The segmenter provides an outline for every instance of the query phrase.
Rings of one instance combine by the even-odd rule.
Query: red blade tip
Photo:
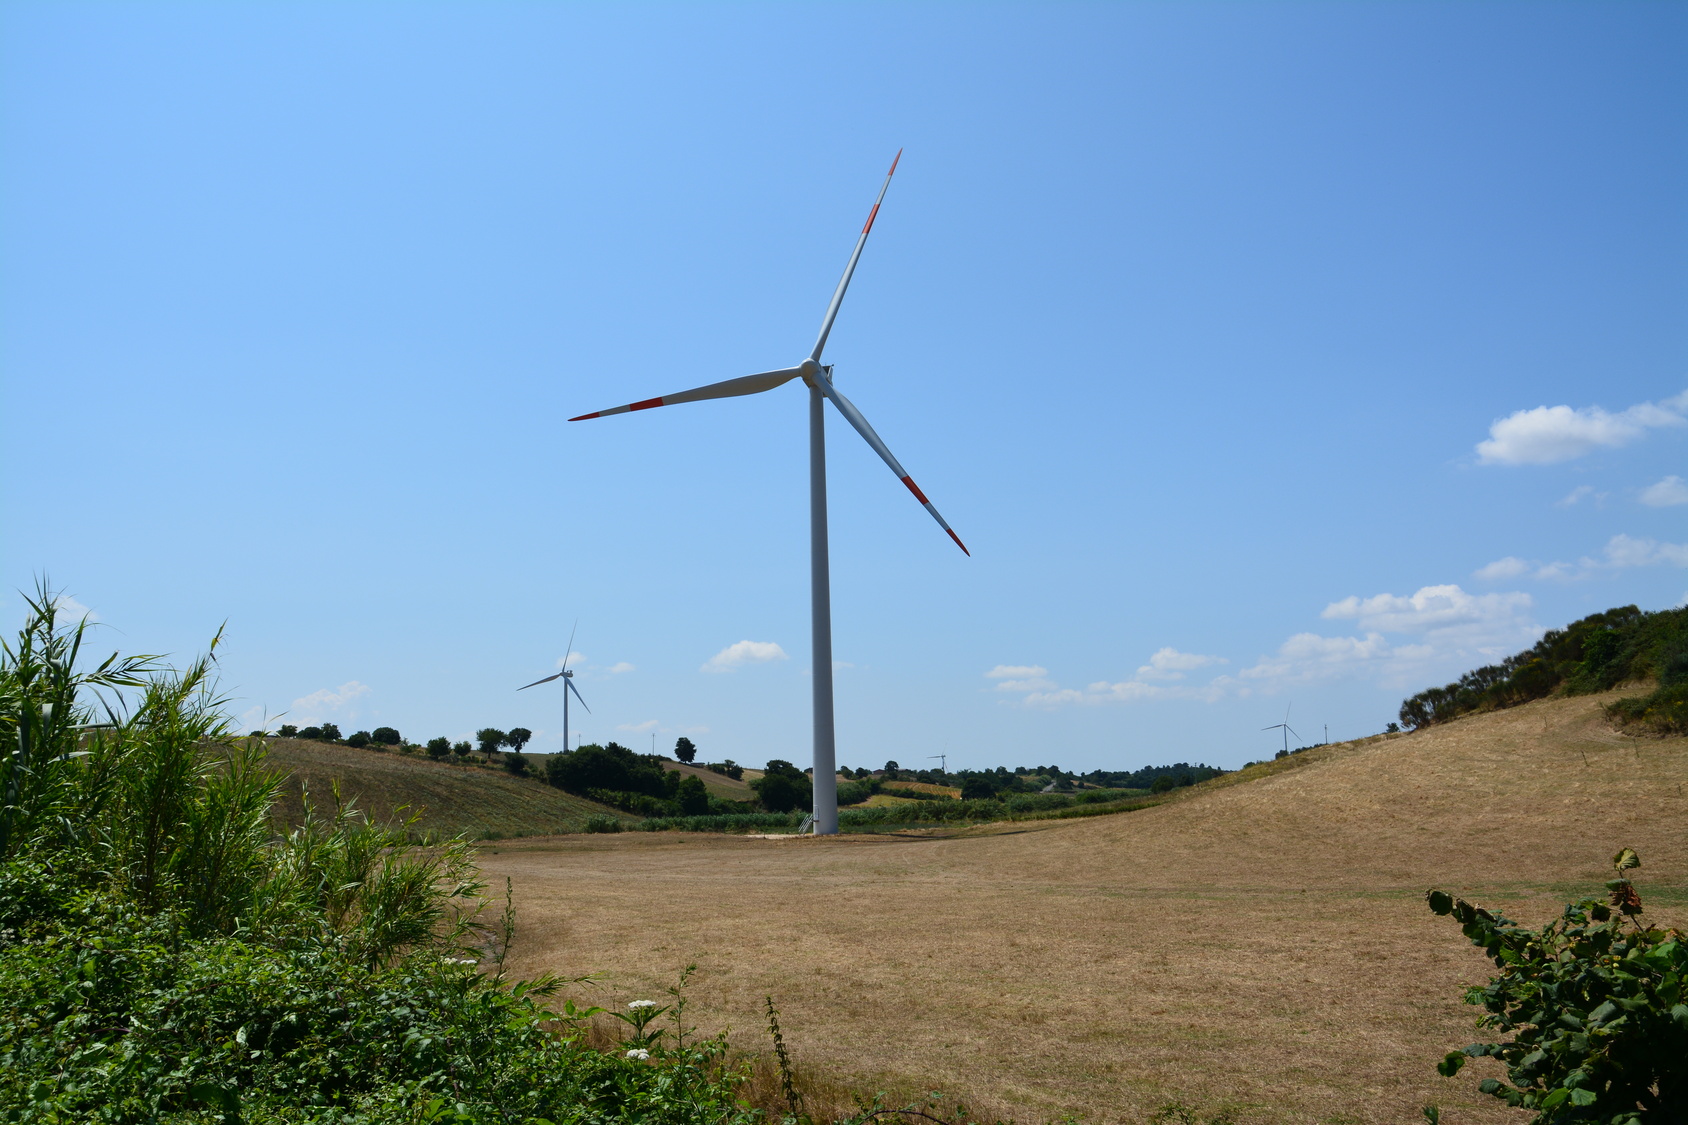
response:
[[[954,531],[946,528],[947,533],[957,545],[970,558],[970,552],[961,541]]]
[[[601,416],[601,412],[595,412],[567,419],[572,422],[573,421],[586,420],[597,418]]]

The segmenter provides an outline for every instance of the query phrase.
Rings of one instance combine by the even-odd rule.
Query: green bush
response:
[[[372,740],[370,733],[365,731],[357,731],[345,739],[346,746],[355,748],[362,748],[368,746]]]
[[[615,833],[622,831],[622,823],[618,818],[603,814],[594,814],[585,821],[583,831],[587,833]]]
[[[1643,904],[1625,872],[1641,864],[1634,852],[1626,848],[1613,858],[1618,877],[1608,884],[1609,902],[1590,899],[1568,905],[1559,919],[1536,931],[1519,928],[1511,920],[1436,890],[1426,895],[1434,913],[1454,916],[1469,939],[1487,953],[1501,971],[1488,985],[1469,989],[1464,1000],[1485,1009],[1477,1024],[1506,1034],[1501,1042],[1478,1043],[1448,1054],[1438,1068],[1444,1076],[1455,1076],[1469,1058],[1493,1057],[1506,1067],[1507,1081],[1484,1079],[1478,1088],[1516,1108],[1535,1111],[1538,1125],[1579,1122],[1613,1125],[1667,1125],[1688,1120],[1688,962],[1688,939],[1679,931],[1642,925]]]
[[[763,777],[753,780],[750,784],[764,807],[771,812],[782,813],[798,809],[809,810],[813,805],[812,785],[809,777],[791,763],[783,760],[772,760],[767,763]]]
[[[402,738],[398,730],[389,726],[380,726],[370,733],[370,739],[374,742],[389,746],[397,746],[402,742]]]
[[[636,754],[628,748],[612,742],[605,745],[587,744],[573,751],[549,755],[547,762],[547,779],[552,785],[577,795],[588,796],[594,791],[636,794],[664,800],[669,794],[667,777],[668,773],[654,756]]]
[[[7,1121],[141,1123],[330,1121],[341,1124],[525,1122],[753,1125],[760,1115],[738,1104],[745,1073],[724,1064],[724,1040],[687,1043],[640,1024],[636,1051],[601,1053],[584,1045],[582,1020],[597,1010],[552,1012],[540,1003],[560,982],[506,982],[501,967],[513,933],[513,906],[498,927],[484,924],[472,850],[461,838],[420,848],[340,802],[327,814],[306,795],[304,823],[278,840],[269,821],[280,778],[264,769],[261,743],[231,734],[205,658],[179,673],[115,656],[89,673],[76,667],[83,629],[58,626],[52,597],[42,590],[18,644],[0,652],[0,972],[0,1117]],[[113,699],[114,724],[91,731],[90,692],[135,689],[127,707]]]
[[[452,753],[452,745],[449,739],[442,737],[437,737],[430,740],[426,745],[427,756],[435,760],[442,759]]]

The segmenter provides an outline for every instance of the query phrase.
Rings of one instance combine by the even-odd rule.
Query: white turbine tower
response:
[[[965,554],[967,549],[855,406],[832,386],[831,367],[820,364],[821,357],[837,314],[900,157],[899,151],[862,229],[846,267],[827,308],[812,353],[797,366],[750,375],[571,418],[576,421],[682,403],[760,393],[800,378],[809,390],[813,728],[813,775],[815,834],[834,834],[838,830],[825,468],[824,400],[828,400],[883,460]]]
[[[571,691],[590,715],[590,711],[573,682],[574,673],[566,668],[568,661],[573,654],[572,644],[576,630],[572,629],[568,648],[563,659],[562,671],[517,689],[522,690],[545,683],[560,679],[564,682],[565,688],[563,697],[564,705],[564,715],[563,728],[565,753],[569,751],[569,695]]]

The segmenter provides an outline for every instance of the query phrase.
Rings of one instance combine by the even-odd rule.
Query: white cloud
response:
[[[635,664],[623,661],[610,666],[607,670],[609,674],[621,674],[631,672],[635,670]]]
[[[1501,580],[1519,577],[1531,570],[1534,564],[1514,556],[1508,556],[1490,563],[1474,572],[1474,577],[1488,581]]]
[[[1425,586],[1409,597],[1381,594],[1364,600],[1352,596],[1327,606],[1320,616],[1329,619],[1355,619],[1363,629],[1384,632],[1416,632],[1455,625],[1481,623],[1508,618],[1534,604],[1530,596],[1522,592],[1470,595],[1456,585]]]
[[[564,656],[557,658],[555,666],[560,669],[570,666],[578,666],[587,660],[586,655],[576,650],[571,650]]]
[[[1326,637],[1311,633],[1298,633],[1286,640],[1273,657],[1263,657],[1253,666],[1240,672],[1239,677],[1244,679],[1306,682],[1310,680],[1332,678],[1351,674],[1368,663],[1372,664],[1393,654],[1381,633],[1371,632],[1365,638],[1347,637]]]
[[[1576,487],[1562,499],[1556,502],[1556,506],[1568,508],[1575,505],[1584,498],[1593,497],[1597,506],[1603,506],[1603,502],[1609,494],[1605,493],[1597,493],[1593,486],[1585,484]]]
[[[618,724],[616,729],[621,731],[638,733],[658,730],[659,724],[657,720],[651,719],[637,724]]]
[[[753,663],[762,663],[788,659],[787,655],[778,643],[743,640],[729,646],[713,656],[701,667],[701,671],[715,673],[730,672],[743,665]]]
[[[1639,498],[1642,503],[1654,507],[1664,507],[1688,504],[1688,482],[1678,475],[1670,475],[1641,491]]]
[[[1163,647],[1152,655],[1148,663],[1138,668],[1136,674],[1138,680],[1160,679],[1167,680],[1183,679],[1185,673],[1207,666],[1228,662],[1220,657],[1181,652],[1171,647]]]
[[[1047,669],[1040,666],[1015,666],[999,664],[984,674],[986,678],[1000,679],[1007,678],[1039,678],[1047,675]]]
[[[53,601],[54,608],[61,617],[73,621],[80,621],[85,619],[90,622],[96,622],[100,620],[99,615],[70,595],[64,594],[58,594]]]
[[[1577,458],[1598,448],[1617,448],[1639,439],[1650,429],[1688,424],[1688,390],[1658,403],[1642,403],[1615,414],[1596,406],[1575,408],[1565,405],[1520,410],[1491,424],[1489,438],[1475,447],[1482,464],[1549,464]]]
[[[298,725],[313,725],[327,714],[344,711],[356,700],[370,693],[371,689],[366,685],[354,680],[344,683],[337,689],[322,689],[294,700],[289,712],[290,718]]]
[[[1668,565],[1688,567],[1688,544],[1663,543],[1650,539],[1637,539],[1624,534],[1620,534],[1613,537],[1605,547],[1606,559],[1604,565],[1615,568],[1625,568],[1658,565]]]

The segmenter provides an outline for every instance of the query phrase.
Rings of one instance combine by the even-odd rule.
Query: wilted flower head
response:
[[[636,1000],[627,1005],[630,1010],[637,1010],[656,1006],[656,1002],[651,1000]]]
[[[631,1049],[626,1052],[626,1058],[644,1061],[650,1059],[650,1053],[647,1049],[639,1048]]]

